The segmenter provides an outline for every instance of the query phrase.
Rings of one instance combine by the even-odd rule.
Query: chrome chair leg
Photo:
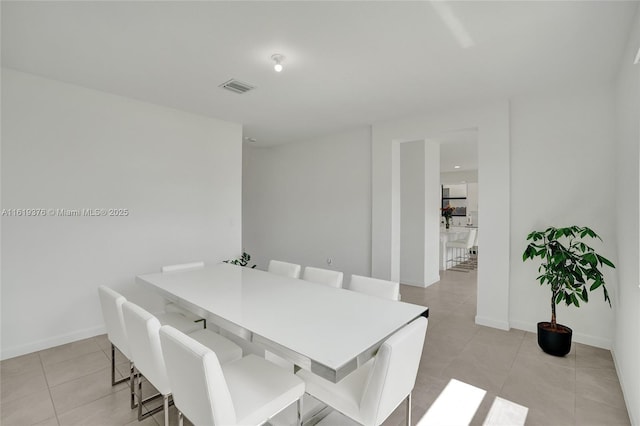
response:
[[[126,377],[116,381],[115,378],[115,347],[112,342],[111,345],[111,385],[114,386],[130,379]]]
[[[178,426],[183,426],[183,416],[182,412],[178,410]]]
[[[133,409],[137,407],[137,405],[135,395],[135,379],[136,375],[135,368],[132,362],[130,364],[130,401],[131,409]]]
[[[136,405],[138,409],[138,421],[141,421],[165,409],[165,421],[168,426],[168,409],[170,405],[173,405],[173,401],[170,399],[170,395],[163,395],[159,393],[151,396],[145,399],[142,398],[142,383],[143,375],[135,368],[133,375],[137,382],[136,391]],[[159,406],[149,410],[145,413],[142,412],[144,404],[161,396],[163,397],[163,404]]]
[[[406,414],[406,424],[407,426],[411,426],[411,410],[412,400],[412,396],[411,391],[407,397]]]
[[[169,395],[164,395],[163,398],[163,403],[165,426],[169,426]]]
[[[134,372],[134,375],[137,382],[136,392],[137,398],[138,417],[138,421],[142,421],[142,405],[143,407],[142,398],[142,375],[140,374],[135,374],[138,372]]]

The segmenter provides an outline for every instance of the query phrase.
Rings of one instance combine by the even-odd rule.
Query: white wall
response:
[[[482,253],[492,263],[480,261],[478,273],[478,307],[476,323],[505,329],[509,327],[508,320],[509,268],[509,183],[509,110],[507,101],[482,106],[414,116],[392,121],[374,124],[372,128],[372,273],[375,277],[388,279],[398,272],[399,250],[394,246],[399,218],[399,205],[392,189],[392,147],[399,141],[417,140],[459,129],[478,128],[478,183],[483,188],[480,196],[483,207],[479,212],[483,235],[491,235],[491,239],[483,240]]]
[[[567,92],[557,91],[515,98],[511,101],[511,161],[512,165],[511,208],[511,259],[510,322],[513,327],[534,331],[538,321],[550,321],[550,291],[548,286],[541,287],[536,280],[538,264],[530,261],[522,263],[522,254],[526,246],[526,236],[533,230],[543,230],[550,226],[560,227],[574,225],[589,226],[601,236],[605,243],[593,242],[596,250],[616,263],[616,249],[614,108],[612,87],[608,85]],[[603,300],[602,289],[590,296],[590,302],[577,309],[558,306],[558,322],[573,328],[575,341],[607,348],[611,345],[614,313]],[[616,277],[609,269],[604,275],[615,298]],[[487,206],[483,201],[481,212]]]
[[[640,186],[639,182],[640,109],[640,64],[634,66],[632,62],[640,45],[640,11],[638,11],[625,53],[622,59],[620,74],[617,82],[616,103],[617,126],[616,191],[617,200],[616,209],[618,248],[618,260],[617,269],[619,279],[615,312],[616,321],[614,341],[612,351],[625,397],[632,424],[640,424],[640,359],[640,326],[639,223],[640,219],[639,198]]]
[[[350,274],[371,275],[371,163],[370,128],[362,128],[353,131],[305,142],[266,148],[245,147],[243,173],[243,246],[253,257],[260,268],[266,268],[269,259],[277,259],[312,266],[338,270],[345,272],[345,283],[349,281]],[[333,264],[327,265],[326,258],[332,258]]]
[[[131,213],[125,217],[2,217],[2,359],[102,333],[104,329],[96,288],[101,284],[115,287],[145,306],[153,307],[161,304],[159,299],[146,295],[133,283],[135,275],[159,270],[161,265],[200,259],[213,263],[237,255],[241,249],[241,126],[58,82],[3,68],[2,75],[2,209],[39,208],[52,209],[125,208]]]
[[[442,192],[440,182],[440,145],[437,141],[426,140],[424,150],[425,154],[424,159],[425,164],[424,183],[425,191],[424,220],[425,224],[424,229],[424,277],[423,281],[425,287],[434,284],[440,280],[440,238],[441,198]]]
[[[440,177],[441,184],[445,185],[450,184],[458,184],[463,181],[470,182],[478,182],[478,170],[469,170],[467,171],[441,172]]]
[[[400,259],[400,282],[424,287],[425,248],[425,141],[414,141],[400,144],[401,227],[400,236],[401,240]]]

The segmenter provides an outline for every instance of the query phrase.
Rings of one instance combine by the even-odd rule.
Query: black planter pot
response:
[[[546,353],[556,356],[562,357],[568,354],[571,350],[572,330],[568,327],[556,323],[556,329],[551,329],[551,322],[540,322],[537,324],[538,334],[538,343],[540,348]]]

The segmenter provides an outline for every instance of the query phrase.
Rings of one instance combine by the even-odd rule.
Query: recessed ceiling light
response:
[[[460,165],[456,165],[455,164],[454,169],[460,169],[461,166]]]
[[[271,59],[275,62],[274,69],[277,72],[281,72],[283,69],[282,61],[283,62],[285,58],[285,56],[281,54],[272,54]]]

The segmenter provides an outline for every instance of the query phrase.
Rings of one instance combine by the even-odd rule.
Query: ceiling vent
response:
[[[233,79],[227,81],[219,86],[223,88],[236,93],[241,94],[245,93],[255,88],[255,87],[249,84]]]

